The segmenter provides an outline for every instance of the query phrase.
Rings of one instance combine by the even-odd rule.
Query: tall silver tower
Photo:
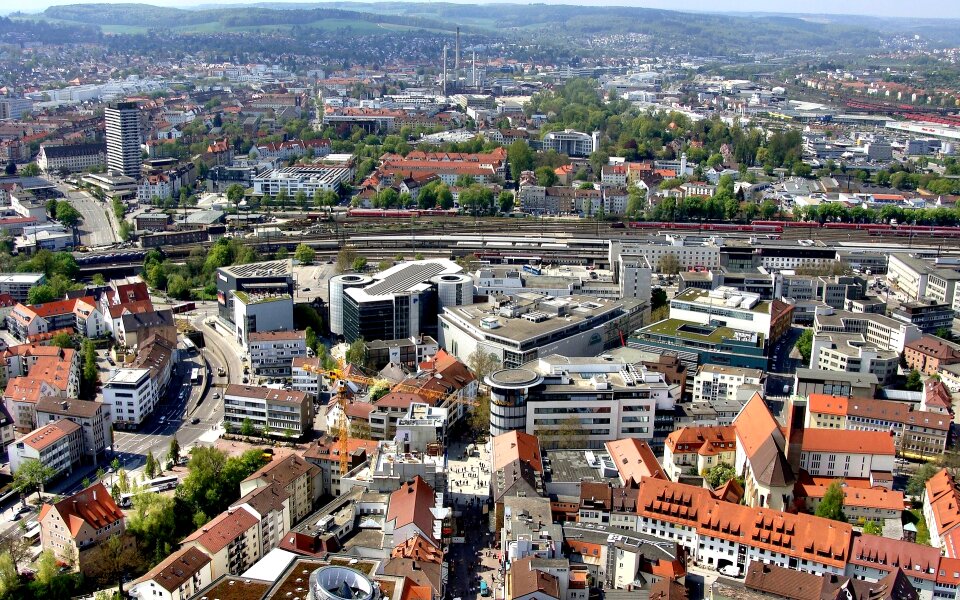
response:
[[[115,175],[124,175],[138,180],[141,173],[141,154],[140,113],[136,102],[120,102],[109,104],[105,110],[107,149],[107,165],[109,173]]]

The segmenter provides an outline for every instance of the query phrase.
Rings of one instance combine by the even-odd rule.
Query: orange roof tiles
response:
[[[733,426],[689,426],[673,431],[666,439],[665,444],[674,454],[695,453],[706,456],[729,452],[735,452],[736,446],[735,430]]]
[[[908,576],[920,579],[935,580],[940,558],[939,549],[914,543],[873,535],[862,534],[854,540],[850,554],[850,563],[889,572],[899,568]]]
[[[412,483],[406,483],[397,490],[391,493],[386,517],[386,521],[395,521],[394,527],[397,529],[412,524],[416,526],[426,539],[435,545],[439,545],[439,541],[433,537],[433,528],[434,518],[431,510],[435,503],[434,491],[419,475],[414,478]]]
[[[734,421],[735,433],[748,457],[752,457],[757,451],[762,446],[773,436],[778,435],[782,439],[779,425],[770,412],[763,399],[759,394],[755,394],[741,410]]]
[[[850,454],[894,455],[896,451],[894,435],[889,432],[850,430],[844,431],[840,436],[835,430],[827,429],[806,429],[803,435],[802,452],[824,452]]]
[[[76,538],[85,522],[94,529],[100,529],[124,518],[123,514],[109,493],[101,483],[97,483],[52,505],[45,503],[38,518],[41,523],[50,511],[56,511],[67,526],[72,537]]]
[[[847,406],[848,398],[822,394],[810,394],[808,401],[808,405],[810,413],[827,414],[839,416],[845,416],[849,407]]]
[[[542,472],[542,457],[537,436],[519,431],[512,431],[493,438],[493,450],[492,454],[493,466],[493,471],[498,471],[514,461],[519,461],[527,463],[537,472]]]
[[[424,561],[439,564],[443,563],[443,554],[442,550],[436,547],[420,535],[415,535],[394,548],[391,553],[391,558],[407,558],[419,561]]]
[[[629,482],[639,483],[648,478],[665,478],[661,465],[647,443],[635,438],[627,438],[619,440],[607,442],[605,446],[619,472],[620,478],[625,485],[629,485]]]
[[[259,523],[258,519],[248,511],[242,508],[237,508],[224,511],[202,527],[183,540],[183,545],[194,541],[212,554],[216,554],[247,531]]]
[[[67,419],[62,419],[53,423],[37,429],[23,437],[20,441],[34,449],[40,451],[80,429],[79,425]]]
[[[714,499],[706,489],[668,481],[647,479],[641,489],[638,505],[638,515],[696,528],[699,534],[724,539],[844,569],[849,553],[852,530],[850,525],[803,514],[790,514],[763,508],[753,508]]]

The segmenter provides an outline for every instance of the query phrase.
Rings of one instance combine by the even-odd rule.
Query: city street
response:
[[[107,245],[119,242],[113,218],[108,217],[107,213],[110,209],[109,204],[98,201],[86,192],[75,191],[72,186],[61,184],[57,188],[66,195],[66,199],[82,214],[83,222],[78,226],[77,231],[82,244],[89,247]]]

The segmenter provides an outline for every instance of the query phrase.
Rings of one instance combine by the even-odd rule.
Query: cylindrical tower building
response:
[[[333,277],[329,280],[329,304],[330,326],[331,333],[335,335],[343,335],[343,312],[344,290],[355,287],[363,287],[369,285],[373,282],[373,278],[367,275],[355,274],[352,273],[340,275]]]
[[[443,308],[447,306],[459,306],[473,304],[473,291],[474,281],[470,276],[464,273],[451,274],[439,275],[429,280],[435,285],[437,290],[438,306],[438,312],[442,312]]]
[[[527,413],[526,404],[528,395],[531,389],[543,382],[543,376],[531,370],[524,368],[512,368],[499,370],[487,376],[484,381],[490,388],[490,435],[495,436],[517,430],[521,431],[525,430]]]
[[[350,567],[332,565],[321,567],[309,575],[309,600],[378,600],[380,596],[380,589],[366,575]]]

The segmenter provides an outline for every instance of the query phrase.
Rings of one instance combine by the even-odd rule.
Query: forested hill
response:
[[[218,32],[264,27],[313,26],[324,29],[326,23],[354,23],[358,26],[451,31],[459,25],[465,34],[487,35],[514,41],[579,45],[605,45],[604,38],[629,35],[641,36],[647,48],[699,55],[797,51],[866,51],[880,47],[882,36],[878,29],[864,27],[856,23],[809,20],[787,16],[752,16],[696,13],[629,7],[607,7],[564,5],[475,4],[380,2],[368,3],[337,2],[320,5],[298,5],[294,8],[269,3],[257,6],[231,6],[189,10],[157,7],[145,4],[95,4],[54,6],[47,9],[41,16],[54,21],[93,25],[162,28],[174,28],[179,31]]]

